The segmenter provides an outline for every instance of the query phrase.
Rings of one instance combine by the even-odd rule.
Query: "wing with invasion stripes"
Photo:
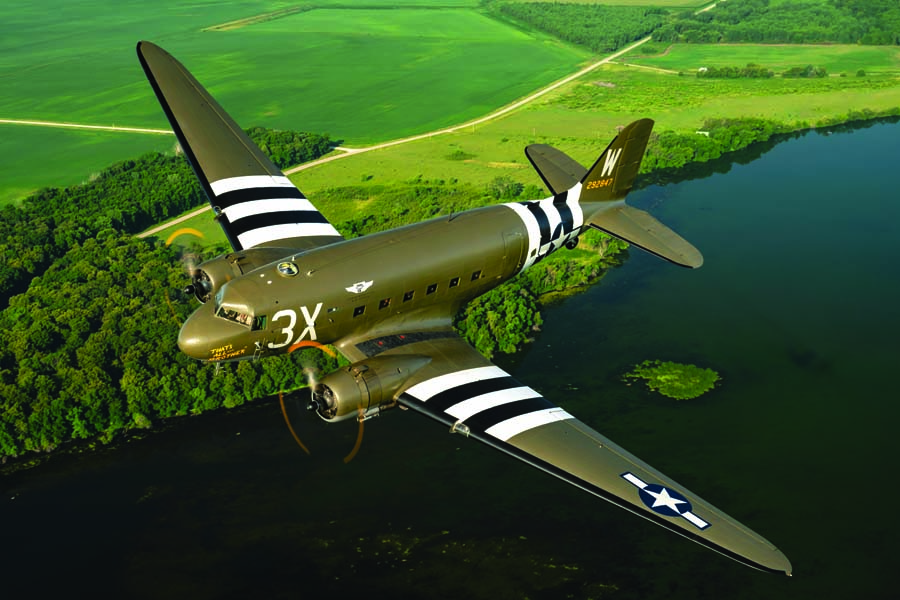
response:
[[[137,52],[144,70],[185,154],[188,158],[216,213],[216,217],[234,249],[239,250],[260,246],[304,250],[340,241],[342,236],[252,141],[237,124],[187,70],[182,64],[164,50],[149,42],[138,42]]]
[[[386,354],[407,354],[430,357],[430,363],[415,373],[397,399],[400,404],[444,424],[453,432],[475,439],[608,501],[751,567],[767,571],[791,573],[791,565],[785,556],[772,544],[603,436],[484,358],[449,330],[445,335],[409,336],[413,343],[392,347]]]

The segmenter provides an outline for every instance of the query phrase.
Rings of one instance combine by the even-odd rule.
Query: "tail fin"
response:
[[[623,201],[634,185],[654,122],[649,119],[641,119],[630,124],[615,138],[581,180],[581,191],[579,200],[585,217],[585,224],[613,235],[664,259],[684,267],[697,268],[703,264],[703,257],[696,248],[647,212],[629,206]]]
[[[606,202],[624,199],[632,187],[640,166],[654,123],[651,119],[642,119],[627,125],[610,144],[582,179],[581,203]]]

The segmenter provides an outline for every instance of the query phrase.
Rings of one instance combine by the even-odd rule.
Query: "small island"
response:
[[[713,389],[716,383],[721,379],[718,373],[712,369],[699,367],[695,365],[656,360],[646,360],[638,365],[630,372],[623,375],[623,380],[628,381],[644,379],[650,389],[670,398],[678,400],[684,400],[696,398]]]

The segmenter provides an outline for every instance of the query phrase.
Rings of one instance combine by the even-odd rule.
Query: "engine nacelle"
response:
[[[205,303],[212,298],[225,283],[234,278],[268,264],[288,257],[297,252],[293,249],[265,247],[261,248],[253,248],[219,256],[204,262],[191,274],[192,283],[184,289],[184,293],[194,295],[201,303]]]
[[[326,421],[334,422],[353,417],[364,419],[376,415],[382,410],[395,405],[394,396],[402,384],[415,372],[430,362],[431,358],[420,355],[400,355],[396,356],[381,356],[358,362],[334,372],[315,384],[309,409],[314,411]]]

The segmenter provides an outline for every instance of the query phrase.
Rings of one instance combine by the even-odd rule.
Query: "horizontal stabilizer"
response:
[[[591,216],[588,221],[589,225],[613,235],[658,256],[681,266],[697,268],[703,264],[702,254],[692,245],[668,227],[646,212],[627,205],[622,201]]]
[[[585,175],[588,171],[582,165],[561,151],[551,146],[544,144],[532,144],[526,147],[525,154],[552,194],[557,195],[562,193],[576,185]]]

